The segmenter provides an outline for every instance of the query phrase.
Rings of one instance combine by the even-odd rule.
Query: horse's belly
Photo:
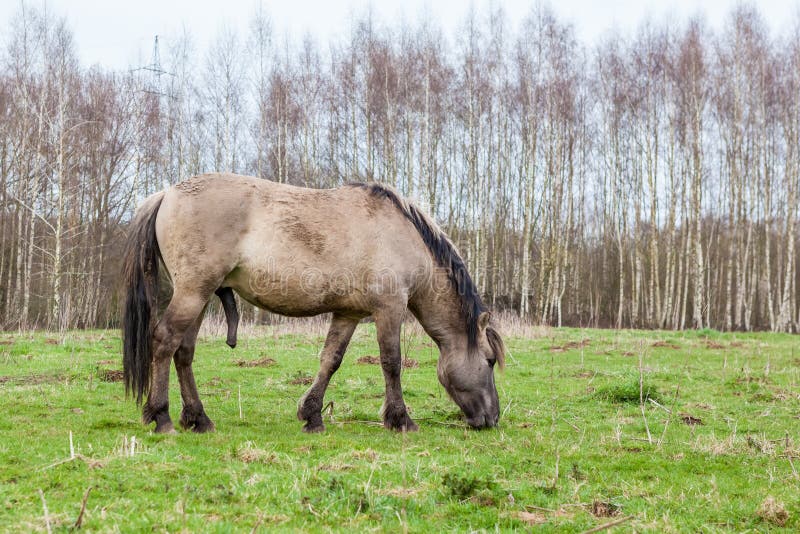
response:
[[[228,277],[223,285],[231,287],[244,299],[257,307],[287,316],[309,316],[334,311],[347,311],[360,314],[369,314],[369,300],[362,289],[357,287],[354,278],[345,276],[336,276],[314,268],[305,269],[298,273],[290,267],[282,270],[274,269],[236,270]]]

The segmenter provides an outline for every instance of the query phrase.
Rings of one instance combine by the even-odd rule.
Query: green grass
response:
[[[508,367],[497,379],[503,412],[497,430],[469,431],[436,379],[436,351],[428,338],[411,338],[403,345],[420,366],[403,371],[404,394],[421,431],[405,435],[385,431],[378,423],[384,387],[380,366],[355,363],[358,357],[378,354],[372,326],[361,325],[325,400],[334,403],[325,415],[326,433],[306,436],[295,418],[296,402],[308,385],[292,383],[316,372],[321,336],[271,335],[245,339],[231,352],[220,337],[199,342],[195,370],[205,408],[217,427],[216,434],[155,435],[140,423],[139,412],[109,371],[119,369],[120,339],[115,331],[69,332],[62,340],[51,334],[0,334],[0,531],[45,531],[44,497],[53,531],[67,531],[76,522],[84,493],[91,486],[83,520],[86,531],[267,531],[427,531],[516,530],[579,531],[629,516],[620,531],[728,531],[800,529],[800,402],[800,343],[795,335],[542,329],[537,339],[509,339]],[[180,402],[174,371],[171,382],[171,416],[178,421]],[[236,360],[275,359],[269,367],[239,367]],[[70,431],[76,456],[70,460]]]

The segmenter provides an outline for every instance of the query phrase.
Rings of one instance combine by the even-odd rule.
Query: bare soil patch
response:
[[[41,374],[39,375],[7,376],[0,376],[0,384],[9,383],[19,385],[34,385],[59,383],[64,379],[63,375],[49,375]]]
[[[313,377],[309,375],[300,376],[293,379],[288,382],[292,385],[309,385],[313,383]]]
[[[681,413],[680,416],[683,423],[690,426],[703,425],[702,419],[691,415],[686,413]]]
[[[360,364],[369,365],[380,365],[380,357],[372,355],[366,355],[368,356],[363,356],[357,359],[356,363]],[[407,369],[419,367],[419,361],[409,358],[404,358],[402,361],[402,367]]]
[[[589,511],[596,517],[612,517],[618,515],[620,511],[620,507],[614,503],[596,500],[594,500],[589,507]]]
[[[681,348],[679,345],[662,340],[655,342],[651,345],[651,347],[656,348],[667,348],[675,350],[679,350]]]
[[[234,363],[240,367],[252,368],[255,367],[268,367],[276,364],[277,362],[273,359],[269,357],[264,357],[254,360],[238,360]]]
[[[558,353],[576,349],[588,346],[591,342],[590,338],[586,338],[580,341],[575,341],[569,342],[563,345],[557,346],[553,346],[549,347],[549,351]]]
[[[124,378],[124,374],[122,370],[110,369],[99,369],[98,372],[98,378],[105,382],[121,382]]]

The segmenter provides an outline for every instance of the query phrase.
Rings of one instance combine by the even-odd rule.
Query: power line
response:
[[[162,67],[160,59],[159,37],[157,34],[154,38],[153,50],[150,64],[131,70],[132,73],[145,71],[150,73],[150,86],[141,89],[142,92],[155,95],[161,97],[166,97],[174,99],[174,95],[164,92],[162,78],[166,76],[174,77],[175,75]]]

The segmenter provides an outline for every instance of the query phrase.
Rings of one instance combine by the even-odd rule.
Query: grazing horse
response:
[[[196,338],[209,298],[216,292],[225,307],[229,326],[228,341],[235,341],[235,304],[231,290],[257,307],[288,316],[308,316],[330,312],[333,318],[320,356],[320,368],[311,387],[300,400],[297,415],[308,432],[324,431],[321,410],[328,383],[339,366],[354,331],[361,318],[374,317],[386,390],[382,413],[385,428],[408,432],[417,429],[406,408],[401,387],[400,331],[406,309],[410,310],[441,350],[436,375],[473,428],[495,427],[499,417],[499,403],[493,375],[495,364],[503,365],[504,346],[455,247],[428,216],[390,187],[376,184],[351,184],[335,189],[307,189],[249,177],[226,174],[208,174],[191,178],[144,200],[133,221],[124,258],[125,306],[123,324],[123,360],[125,387],[141,403],[144,395],[143,422],[156,424],[155,432],[174,432],[168,409],[168,379],[171,359],[175,361],[182,399],[181,426],[200,432],[214,430],[199,398],[192,369]],[[164,313],[156,320],[159,269],[162,263],[173,284],[173,295]]]

